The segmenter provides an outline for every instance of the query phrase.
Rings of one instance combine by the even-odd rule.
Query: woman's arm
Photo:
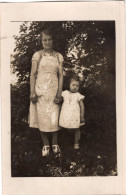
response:
[[[81,123],[85,122],[84,115],[85,110],[83,100],[81,100],[79,101],[80,111],[80,121]]]
[[[31,73],[30,78],[30,98],[33,103],[35,103],[37,100],[35,90],[36,77],[37,71],[37,65],[38,67],[37,61],[32,61]]]
[[[58,75],[58,88],[56,96],[54,101],[56,102],[54,103],[60,103],[61,100],[62,102],[61,92],[62,94],[63,80],[63,62],[60,62],[59,66]]]
[[[63,62],[60,62],[58,76],[58,87],[57,96],[60,97],[61,97],[62,90],[63,84]]]

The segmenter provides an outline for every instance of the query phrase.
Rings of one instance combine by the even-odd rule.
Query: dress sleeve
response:
[[[63,56],[59,53],[58,55],[59,61],[59,62],[63,62],[64,60]]]
[[[37,61],[38,63],[40,56],[38,52],[37,52],[33,54],[31,62],[32,61]]]
[[[62,91],[62,92],[61,96],[64,97],[66,93],[66,91]]]
[[[80,94],[79,92],[78,97],[78,103],[80,100],[84,100],[85,96]]]

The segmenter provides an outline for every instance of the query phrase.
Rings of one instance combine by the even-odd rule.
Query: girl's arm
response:
[[[85,110],[83,100],[81,100],[79,101],[80,111],[80,122],[83,123],[85,122],[84,115]]]
[[[37,65],[38,67],[37,61],[32,61],[31,73],[30,78],[30,98],[33,103],[34,103],[38,100],[37,99],[35,91],[36,75],[37,73]]]

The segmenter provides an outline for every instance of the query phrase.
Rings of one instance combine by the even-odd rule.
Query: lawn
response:
[[[23,124],[13,126],[11,130],[11,169],[12,177],[60,177],[83,176],[117,176],[116,153],[116,140],[110,140],[104,133],[104,137],[102,134],[103,131],[99,128],[96,129],[94,126],[88,125],[81,127],[81,137],[80,144],[81,146],[79,150],[73,150],[73,135],[72,131],[62,130],[59,131],[59,143],[61,150],[61,155],[54,155],[51,148],[50,155],[47,157],[41,157],[42,141],[38,129],[29,128],[27,124]],[[49,133],[49,140],[51,140],[51,136]],[[105,125],[104,128],[108,128]]]

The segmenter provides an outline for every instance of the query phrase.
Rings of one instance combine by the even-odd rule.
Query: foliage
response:
[[[12,125],[17,124],[22,121],[27,121],[28,117],[29,99],[29,85],[26,83],[22,83],[21,85],[17,84],[19,85],[11,85],[11,119]]]
[[[29,99],[25,97],[29,97],[29,78],[31,67],[31,59],[33,54],[39,50],[43,48],[38,42],[39,35],[44,27],[50,27],[55,35],[56,34],[54,41],[54,49],[59,52],[63,55],[65,60],[64,65],[64,70],[66,74],[66,78],[70,77],[71,72],[76,72],[82,79],[81,92],[90,99],[89,96],[90,96],[89,91],[91,91],[91,99],[97,96],[101,97],[101,100],[105,98],[114,101],[115,97],[115,36],[114,32],[115,32],[114,22],[107,22],[103,21],[101,22],[91,21],[79,22],[66,21],[62,22],[24,22],[20,27],[20,36],[14,36],[15,40],[16,47],[15,48],[12,62],[13,71],[18,77],[18,83],[17,81],[18,88],[15,86],[12,87],[12,100],[16,93],[20,93],[20,96],[18,98],[19,104],[23,107],[19,110],[15,104],[15,108],[19,112],[23,112],[17,115],[12,114],[16,121],[20,122],[20,118],[17,117],[23,115],[28,112]],[[64,79],[64,89],[68,87],[67,84],[67,79]],[[23,98],[24,102],[25,100],[24,104],[21,104]],[[13,108],[12,109],[12,113],[14,113]]]

